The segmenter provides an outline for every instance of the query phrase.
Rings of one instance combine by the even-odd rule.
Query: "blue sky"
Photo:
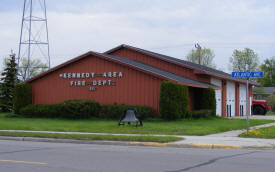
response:
[[[195,43],[200,43],[202,47],[210,48],[214,51],[215,55],[214,61],[217,67],[225,71],[229,71],[228,66],[230,57],[234,49],[241,49],[248,47],[254,50],[259,56],[262,63],[264,59],[275,56],[275,17],[274,19],[275,4],[275,0],[181,0],[82,0],[47,0],[50,47],[52,62],[53,66],[64,62],[72,58],[91,50],[94,51],[103,52],[121,44],[128,44],[179,58],[184,59],[187,53],[193,48]],[[23,0],[0,0],[0,57],[1,59],[9,54],[11,49],[18,53],[18,47],[23,4]]]

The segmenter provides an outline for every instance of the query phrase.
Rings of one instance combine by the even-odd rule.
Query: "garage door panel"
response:
[[[240,87],[239,99],[239,103],[240,107],[239,106],[240,110],[240,116],[246,115],[246,86],[243,84],[241,84]]]
[[[221,94],[222,96],[222,91],[220,90],[215,90],[216,100],[216,114],[217,116],[221,116],[222,112],[222,98]],[[221,88],[222,86],[222,81],[218,79],[214,78],[211,78],[211,84],[213,84]]]
[[[226,113],[227,117],[231,117],[235,116],[235,83],[233,82],[227,81],[226,85],[227,93],[226,98],[227,96],[226,101]]]

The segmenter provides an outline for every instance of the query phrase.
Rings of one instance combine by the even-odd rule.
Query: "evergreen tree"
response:
[[[15,84],[19,82],[17,78],[17,65],[15,61],[15,54],[11,54],[9,59],[7,60],[6,67],[2,73],[1,76],[1,80],[0,78],[1,83],[0,102],[1,110],[7,112],[12,110],[13,102],[13,95]]]

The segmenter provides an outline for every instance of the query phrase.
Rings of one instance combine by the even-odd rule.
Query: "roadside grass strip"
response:
[[[107,135],[87,134],[70,134],[50,133],[42,133],[22,132],[6,132],[0,131],[0,136],[4,136],[23,137],[32,137],[45,138],[64,139],[84,140],[95,140],[114,141],[126,141],[145,142],[150,142],[165,143],[183,140],[183,138],[172,136],[136,136],[116,135]]]
[[[36,118],[12,117],[12,114],[6,114],[0,113],[0,130],[20,130],[43,131],[53,131],[76,132],[105,133],[133,134],[160,135],[195,135],[199,136],[218,133],[223,132],[234,130],[240,130],[246,128],[246,119],[229,119],[218,117],[209,118],[193,119],[182,119],[178,120],[170,121],[159,119],[148,119],[143,121],[143,126],[135,128],[135,125],[128,125],[118,126],[117,124],[118,120],[110,119],[101,119],[97,118],[85,119],[75,119],[45,118]],[[250,120],[250,126],[254,126],[259,125],[275,122],[274,120]]]
[[[275,112],[268,112],[267,111],[266,116],[274,116],[275,114]]]
[[[248,132],[245,132],[239,135],[240,137],[251,138],[259,138],[274,139],[275,137],[275,126],[271,126],[271,127],[262,128],[260,129],[252,130],[247,133]]]

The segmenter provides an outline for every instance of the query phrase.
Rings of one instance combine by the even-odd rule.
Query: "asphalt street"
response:
[[[0,140],[0,171],[3,172],[87,172],[182,172],[186,171],[199,172],[211,172],[215,171],[232,172],[232,171],[239,172],[274,172],[275,150],[235,149],[208,149],[156,147],[101,145],[58,143],[16,141]]]

